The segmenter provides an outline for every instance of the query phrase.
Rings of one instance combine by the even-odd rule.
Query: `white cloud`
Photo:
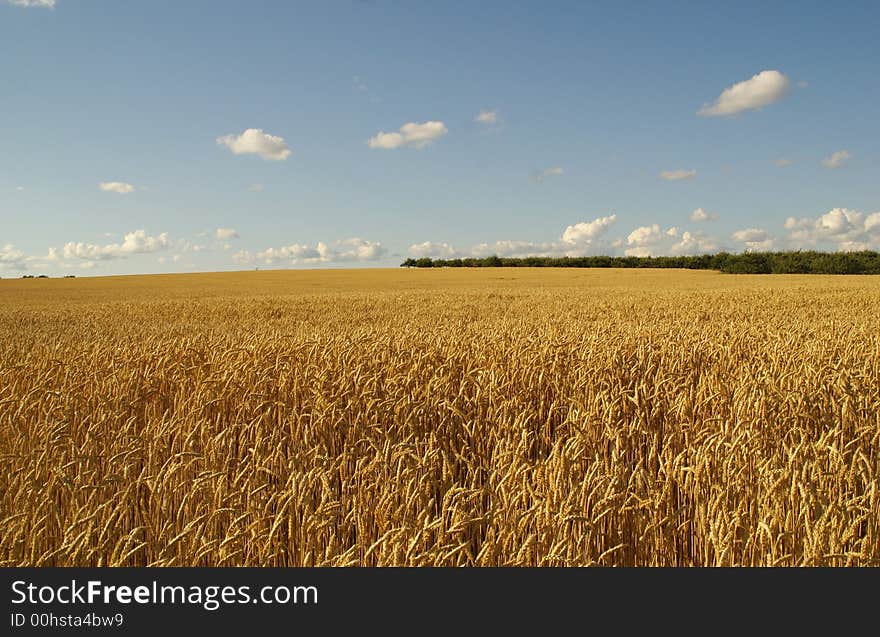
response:
[[[580,256],[597,253],[602,248],[602,238],[616,222],[616,215],[612,214],[586,222],[581,222],[567,226],[558,241],[546,242],[540,242],[509,240],[497,241],[491,244],[483,243],[476,246],[472,249],[473,256],[489,256],[493,254],[512,257],[541,256]]]
[[[617,221],[616,215],[612,214],[589,222],[582,222],[568,226],[557,241],[539,242],[520,240],[503,240],[492,243],[481,243],[465,251],[460,251],[447,244],[427,242],[410,246],[410,254],[415,257],[448,258],[458,256],[486,257],[491,255],[519,258],[534,256],[571,257],[606,254],[619,254],[621,250],[628,256],[693,255],[714,253],[720,249],[716,239],[701,232],[682,231],[674,227],[663,229],[658,223],[635,228],[625,237],[609,242],[604,238]],[[880,235],[880,213],[878,213],[878,235]]]
[[[258,263],[273,264],[283,263],[296,264],[311,264],[376,261],[387,253],[381,243],[368,241],[360,238],[351,238],[338,241],[331,245],[321,242],[313,246],[305,244],[292,244],[275,248],[268,248],[258,252],[253,256],[247,251],[240,251],[232,255],[234,262],[242,264]]]
[[[785,167],[791,165],[792,161],[790,159],[784,158],[779,158],[774,161],[774,164],[779,167]]]
[[[689,231],[684,231],[681,236],[681,240],[672,245],[669,250],[670,254],[677,256],[684,255],[694,255],[714,253],[718,250],[718,244],[713,238],[706,236],[699,232],[693,233]]]
[[[493,125],[497,123],[497,112],[494,110],[489,111],[483,110],[474,118],[474,122],[482,124]]]
[[[564,174],[564,169],[560,166],[555,166],[543,170],[538,173],[534,176],[535,181],[539,183],[543,182],[547,178],[555,176],[560,176]]]
[[[219,145],[227,147],[234,155],[249,154],[256,154],[265,160],[280,161],[285,160],[293,153],[282,137],[267,134],[261,129],[250,128],[238,135],[231,134],[220,137],[216,140]]]
[[[848,234],[855,230],[859,231],[862,221],[862,214],[856,211],[852,211],[848,209],[836,208],[822,215],[816,220],[815,227],[822,235],[835,237]]]
[[[827,168],[832,169],[840,168],[845,162],[851,158],[851,154],[845,150],[833,152],[829,157],[824,158],[821,163]]]
[[[410,246],[410,254],[415,257],[449,258],[459,256],[484,257],[494,255],[505,257],[551,256],[581,256],[600,253],[604,245],[602,240],[616,220],[616,215],[612,214],[586,222],[579,222],[566,227],[559,240],[543,242],[516,240],[501,240],[490,243],[480,243],[465,251],[460,251],[445,243],[426,242]]]
[[[860,212],[844,208],[835,208],[815,218],[787,218],[784,227],[788,232],[787,241],[791,248],[811,248],[830,246],[838,250],[880,249],[880,211],[865,215]]]
[[[581,222],[567,226],[561,237],[563,242],[570,245],[587,245],[592,243],[604,235],[616,221],[616,215],[612,214],[607,216],[597,218],[589,222]]]
[[[776,102],[786,95],[789,87],[789,80],[785,75],[776,70],[765,70],[746,80],[735,84],[725,89],[713,104],[706,104],[697,113],[703,116],[731,116],[747,110],[754,110]]]
[[[163,233],[157,236],[148,236],[143,229],[125,234],[122,242],[104,245],[88,244],[80,242],[69,242],[64,245],[62,253],[65,259],[106,260],[123,258],[129,255],[151,253],[167,248],[170,244],[167,233]]]
[[[437,139],[447,134],[448,130],[442,121],[429,121],[422,123],[409,122],[401,126],[398,132],[387,133],[379,132],[367,142],[369,147],[375,149],[395,149],[401,147],[411,147],[417,149],[423,148]]]
[[[232,239],[239,238],[239,234],[236,229],[230,228],[217,228],[215,232],[215,237],[220,240],[227,240]]]
[[[251,184],[248,189],[251,192],[262,192],[264,189],[264,185],[262,184]]]
[[[460,254],[454,247],[447,243],[441,243],[426,241],[425,242],[411,245],[408,251],[411,256],[418,258],[424,257],[435,258],[454,258]]]
[[[775,242],[765,230],[756,228],[747,228],[734,232],[730,237],[735,241],[744,244],[747,251],[767,251],[773,249]]]
[[[135,188],[133,185],[123,182],[118,182],[114,181],[112,182],[103,182],[99,183],[99,189],[105,192],[112,192],[120,194],[128,194],[134,192]]]
[[[675,169],[677,170],[663,171],[659,174],[659,177],[665,180],[672,181],[684,180],[693,178],[697,175],[697,170]]]
[[[384,255],[386,251],[379,242],[372,242],[358,238],[351,238],[345,240],[337,241],[333,247],[329,247],[324,244],[319,242],[317,246],[323,260],[339,262],[342,261],[373,261],[378,259]]]
[[[663,238],[664,234],[658,224],[652,224],[654,225],[638,227],[627,236],[626,245],[629,246],[625,251],[626,256],[651,256],[656,252],[652,248],[658,244]]]
[[[9,4],[16,6],[31,8],[32,7],[36,7],[54,9],[57,0],[9,0]]]
[[[696,223],[716,220],[718,217],[717,213],[707,211],[701,207],[693,210],[689,217],[691,221]]]
[[[24,270],[27,266],[27,258],[24,252],[17,250],[13,244],[8,244],[0,248],[0,268],[11,270]]]
[[[741,242],[750,242],[765,241],[768,237],[768,236],[765,230],[754,228],[748,228],[737,231],[732,234],[732,238],[736,241]]]

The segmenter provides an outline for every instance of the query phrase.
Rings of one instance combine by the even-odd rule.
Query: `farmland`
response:
[[[0,565],[261,565],[493,565],[541,566],[880,565],[880,276],[728,275],[706,270],[433,269],[280,271],[0,281]]]

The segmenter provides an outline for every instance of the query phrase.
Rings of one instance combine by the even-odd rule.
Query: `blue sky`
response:
[[[76,275],[255,268],[396,266],[406,256],[565,254],[682,254],[774,248],[880,249],[880,180],[878,176],[880,4],[868,2],[835,7],[826,3],[417,2],[361,1],[302,3],[271,1],[0,0],[0,276],[35,273]]]

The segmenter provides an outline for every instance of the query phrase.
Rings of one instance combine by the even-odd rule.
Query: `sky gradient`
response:
[[[86,275],[265,268],[395,266],[408,256],[635,254],[682,254],[768,249],[880,249],[880,160],[878,3],[748,3],[420,2],[358,1],[338,2],[222,1],[0,0],[0,274]]]

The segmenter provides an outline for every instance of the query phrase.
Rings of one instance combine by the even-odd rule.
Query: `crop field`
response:
[[[289,565],[482,565],[563,566],[880,565],[880,276],[728,275],[703,270],[435,269],[288,271],[64,279],[0,280],[0,565],[284,566]]]

